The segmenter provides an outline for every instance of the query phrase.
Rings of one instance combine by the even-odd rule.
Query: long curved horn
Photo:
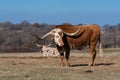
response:
[[[45,34],[45,35],[40,38],[43,39],[53,33],[51,31]]]
[[[69,33],[64,31],[62,32],[69,36],[77,36],[77,35],[81,28],[78,29],[78,30],[73,33]]]
[[[52,30],[44,35],[44,36],[41,37],[41,39],[43,39],[48,36],[52,34],[57,33],[63,31],[60,29],[54,29]]]
[[[40,47],[42,46],[36,43],[36,46]]]

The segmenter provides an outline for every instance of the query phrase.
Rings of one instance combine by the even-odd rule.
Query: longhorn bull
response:
[[[55,28],[46,34],[42,37],[40,38],[43,39],[48,36],[52,36],[53,40],[55,43],[60,54],[61,62],[61,66],[67,65],[66,66],[70,65],[68,63],[70,53],[70,49],[72,48],[81,49],[86,46],[89,45],[90,49],[90,60],[89,65],[92,66],[94,65],[94,61],[96,57],[96,50],[95,48],[97,44],[98,41],[99,43],[99,51],[102,55],[102,47],[100,41],[101,31],[99,25],[93,24],[89,25],[80,26],[66,25],[59,25],[55,26]],[[64,57],[65,59],[65,64],[64,61]]]

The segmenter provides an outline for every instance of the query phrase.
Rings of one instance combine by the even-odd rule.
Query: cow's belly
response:
[[[88,45],[89,41],[86,39],[87,40],[77,39],[69,39],[68,41],[68,45],[69,44],[71,48],[76,48],[80,50]]]

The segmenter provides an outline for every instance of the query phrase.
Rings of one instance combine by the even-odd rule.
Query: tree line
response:
[[[102,32],[102,36],[101,40],[102,38],[102,43],[104,48],[119,48],[120,46],[120,24],[114,25],[110,25],[106,24],[103,26]]]
[[[39,40],[38,37],[35,36],[41,36],[53,29],[55,27],[54,23],[53,25],[51,25],[44,23],[41,24],[37,23],[32,24],[25,20],[26,21],[19,22],[21,23],[14,24],[8,21],[9,22],[0,22],[0,52],[32,52],[37,51],[40,49],[35,45],[36,43],[43,44],[47,44],[51,43],[50,39],[48,38],[47,38],[43,40]],[[101,39],[103,47],[106,48],[110,48],[115,47],[113,48],[120,47],[120,34],[119,36],[120,30],[120,24],[115,25],[111,25],[105,24],[102,28],[102,35]],[[68,23],[63,23],[66,24],[70,24]]]

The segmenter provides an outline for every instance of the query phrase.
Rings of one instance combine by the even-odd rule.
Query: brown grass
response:
[[[120,80],[120,54],[117,50],[117,52],[113,51],[105,51],[105,55],[104,58],[97,56],[96,60],[95,61],[95,66],[93,67],[87,66],[89,60],[89,56],[88,52],[84,52],[84,51],[80,53],[80,54],[73,51],[71,54],[70,60],[69,62],[71,65],[71,67],[65,67],[61,68],[59,64],[60,60],[59,58],[44,58],[39,56],[38,53],[30,53],[29,57],[26,52],[26,54],[24,53],[23,55],[20,53],[22,56],[17,55],[16,57],[14,52],[14,56],[6,56],[1,54],[3,56],[0,56],[0,80]],[[7,53],[5,54],[7,55]],[[8,54],[10,55],[10,53]]]

